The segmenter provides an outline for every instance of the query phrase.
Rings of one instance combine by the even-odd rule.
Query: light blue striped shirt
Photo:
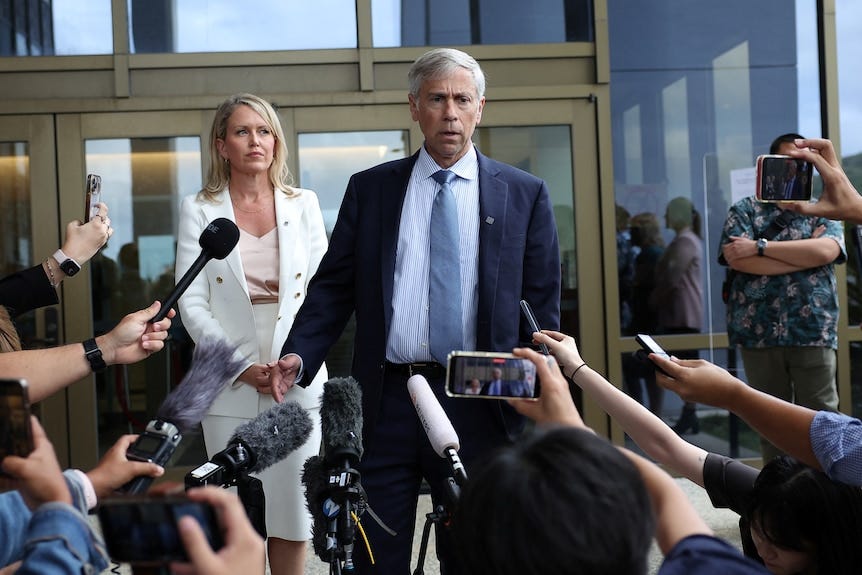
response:
[[[439,184],[430,176],[441,169],[422,146],[411,174],[401,215],[395,267],[391,324],[386,349],[386,359],[395,363],[407,363],[433,361],[429,347],[429,231],[432,206]],[[451,185],[457,203],[459,226],[461,283],[464,350],[475,350],[476,336],[478,298],[479,187],[477,154],[472,145],[468,153],[449,169],[458,176]]]

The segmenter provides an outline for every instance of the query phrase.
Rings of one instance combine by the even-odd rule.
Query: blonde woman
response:
[[[311,191],[292,187],[284,135],[272,105],[252,94],[236,94],[221,104],[215,114],[210,137],[210,163],[206,184],[200,192],[182,200],[175,277],[182,277],[200,253],[199,236],[209,222],[222,216],[236,222],[241,234],[236,248],[223,260],[211,260],[194,280],[178,303],[183,322],[193,340],[197,341],[205,335],[216,335],[233,342],[246,367],[219,395],[202,424],[208,455],[223,450],[236,427],[274,405],[266,363],[279,357],[280,348],[305,297],[307,285],[328,246],[317,195]],[[300,477],[303,461],[318,452],[320,437],[318,403],[327,372],[324,365],[308,387],[293,386],[285,399],[298,401],[311,414],[315,429],[305,445],[259,475],[265,489],[268,557],[272,574],[301,574],[304,570],[306,540],[310,538],[311,520],[306,508]]]

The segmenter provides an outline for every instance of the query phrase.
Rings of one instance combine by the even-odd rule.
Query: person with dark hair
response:
[[[572,380],[594,399],[650,457],[706,489],[714,506],[727,507],[740,514],[740,530],[746,555],[764,563],[769,570],[777,575],[792,575],[798,573],[856,573],[862,562],[862,548],[858,544],[858,535],[862,530],[862,489],[830,480],[824,473],[787,456],[778,457],[767,463],[762,471],[721,455],[709,452],[682,439],[663,422],[584,364],[573,338],[557,332],[545,331],[534,336],[535,341],[547,344],[566,374],[574,366],[582,366]],[[667,379],[659,374],[658,381]]]
[[[766,572],[726,542],[714,537],[710,528],[700,518],[678,484],[669,475],[645,459],[592,433],[582,422],[559,367],[532,349],[513,349],[515,354],[533,361],[543,385],[541,396],[536,402],[511,401],[509,405],[537,422],[537,433],[519,444],[497,450],[483,466],[471,470],[471,477],[460,498],[452,529],[459,554],[470,575],[543,575],[551,573],[646,575],[647,557],[653,535],[665,557],[658,574],[760,574]],[[577,377],[589,369],[579,369],[576,364],[562,367]]]
[[[278,399],[298,381],[304,386],[315,374],[353,314],[356,328],[351,375],[362,385],[363,453],[357,469],[370,506],[397,535],[393,537],[373,521],[363,523],[374,552],[375,565],[359,546],[354,554],[357,573],[405,573],[409,570],[417,502],[423,480],[427,480],[435,505],[446,501],[448,466],[431,446],[408,394],[406,381],[415,374],[425,376],[461,437],[460,456],[467,466],[494,447],[512,442],[525,429],[525,419],[499,400],[476,401],[448,398],[443,391],[448,354],[453,350],[507,351],[528,340],[530,330],[518,307],[521,298],[530,302],[540,325],[559,326],[561,265],[553,208],[547,184],[538,177],[483,155],[471,142],[485,105],[485,80],[481,67],[472,56],[455,49],[437,48],[418,57],[408,71],[408,109],[426,138],[416,154],[359,172],[350,178],[326,253],[271,373],[273,395]],[[458,573],[447,529],[437,526],[437,554],[447,573]]]
[[[727,307],[727,325],[730,344],[739,348],[749,384],[762,391],[813,409],[836,411],[838,406],[836,375],[837,328],[839,309],[834,265],[846,261],[843,226],[836,221],[796,214],[783,210],[780,204],[759,202],[752,196],[737,202],[730,208],[722,235],[719,262],[734,270]],[[775,139],[770,148],[770,153],[790,154],[796,147],[794,142],[802,138],[797,134],[785,134]],[[762,437],[761,444],[763,459],[767,461],[781,452]]]
[[[657,334],[689,334],[702,332],[704,311],[702,276],[703,243],[701,237],[701,218],[690,199],[683,197],[676,197],[668,203],[665,213],[666,227],[674,231],[675,236],[663,253],[655,268],[655,286],[650,295],[649,304],[655,311],[657,322]],[[700,428],[695,403],[685,402],[673,429],[680,434],[688,432],[698,433]],[[676,351],[679,357],[697,358],[697,350]],[[655,376],[653,366],[647,366],[653,373],[653,386]]]

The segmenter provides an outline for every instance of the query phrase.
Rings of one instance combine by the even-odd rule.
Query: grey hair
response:
[[[428,51],[415,61],[408,72],[408,82],[410,95],[417,97],[424,81],[450,75],[458,68],[463,68],[472,73],[477,94],[480,99],[485,95],[485,76],[480,66],[474,58],[465,52],[449,48],[439,48]]]

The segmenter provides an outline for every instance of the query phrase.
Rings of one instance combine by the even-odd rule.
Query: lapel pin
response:
[[[489,216],[487,218],[486,216],[485,223],[491,225],[493,224],[495,220],[493,217]]]

